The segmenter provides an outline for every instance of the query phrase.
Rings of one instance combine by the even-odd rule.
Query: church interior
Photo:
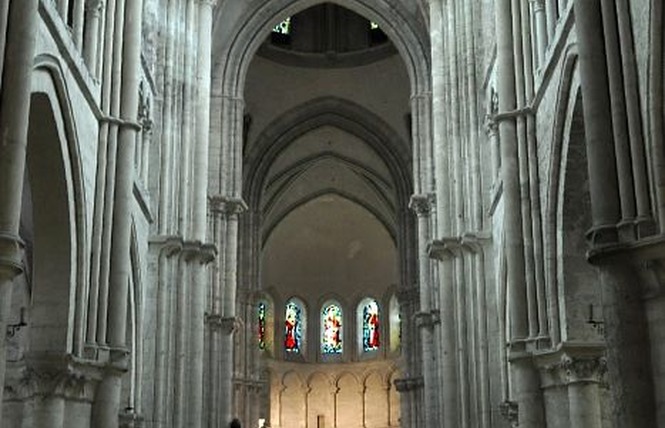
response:
[[[0,0],[0,328],[0,428],[228,428],[415,428],[665,428],[665,6],[657,0]]]

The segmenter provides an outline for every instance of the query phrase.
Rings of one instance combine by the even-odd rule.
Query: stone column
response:
[[[533,367],[526,346],[526,340],[529,332],[528,325],[526,278],[524,244],[522,225],[517,129],[515,117],[509,113],[514,112],[517,106],[516,90],[513,23],[514,16],[519,15],[519,11],[512,9],[511,0],[498,0],[496,11],[497,53],[497,80],[499,99],[499,130],[501,145],[503,187],[505,248],[507,271],[507,297],[510,302],[510,356],[514,398],[517,402],[519,426],[538,428],[543,426],[544,418],[538,374]]]
[[[166,400],[167,394],[168,372],[169,341],[168,328],[170,324],[169,311],[169,288],[170,259],[182,249],[182,241],[174,237],[159,237],[150,243],[150,251],[156,253],[158,267],[157,288],[156,294],[155,337],[155,368],[154,372],[153,413],[152,418],[154,427],[161,428],[166,427],[168,416]]]
[[[589,237],[592,243],[601,245],[617,241],[616,226],[620,216],[620,210],[617,189],[618,184],[612,130],[607,124],[612,123],[610,112],[609,84],[602,30],[603,26],[600,10],[600,0],[575,0],[574,7],[578,37],[581,88],[584,100],[583,107],[584,111],[585,135],[588,162],[593,226]]]
[[[439,426],[439,392],[440,388],[435,351],[434,332],[435,324],[433,305],[432,281],[430,261],[427,252],[427,244],[430,234],[430,217],[432,201],[429,195],[414,195],[411,200],[411,208],[416,214],[418,218],[419,270],[420,302],[420,310],[415,315],[415,320],[421,341],[423,371],[425,394],[424,418],[426,426]]]
[[[131,215],[133,203],[134,156],[134,145],[141,126],[136,123],[138,111],[141,35],[143,0],[134,0],[126,2],[123,53],[121,112],[124,123],[119,132],[116,181],[114,202],[110,284],[111,292],[109,296],[108,327],[108,342],[111,347],[111,356],[110,367],[114,368],[106,375],[99,388],[94,414],[94,426],[101,428],[110,428],[117,427],[120,407],[121,381],[122,370],[126,367],[127,350],[126,335],[128,287],[131,270],[130,250],[131,232]]]
[[[537,53],[537,65],[544,63],[545,53],[548,43],[547,24],[547,20],[544,0],[531,0],[535,24],[536,51]]]
[[[401,426],[403,428],[418,428],[420,427],[418,415],[419,411],[417,404],[419,401],[417,392],[423,389],[423,381],[422,377],[409,377],[405,378],[397,379],[394,381],[395,387],[401,396],[400,400],[401,406],[400,412]]]
[[[8,34],[7,33],[8,27],[7,27],[9,15],[9,10],[10,0],[0,0],[0,76],[4,75],[3,74],[5,58],[5,51]],[[0,92],[2,88],[2,80],[0,77]]]
[[[83,48],[83,54],[84,60],[91,74],[95,77],[97,77],[98,50],[99,46],[99,29],[100,19],[104,6],[104,0],[88,0],[86,3],[86,21]]]
[[[13,279],[22,272],[22,242],[18,234],[20,221],[23,183],[25,171],[32,71],[38,15],[38,0],[12,1],[9,11],[9,20],[12,24],[7,40],[5,58],[9,59],[5,65],[0,96],[0,326],[0,331],[3,335],[0,341],[0,420],[2,420],[2,401],[4,388],[6,356],[6,341],[4,336],[11,308]]]
[[[618,426],[655,426],[653,386],[649,355],[643,351],[649,346],[648,325],[640,289],[636,285],[636,271],[628,262],[625,254],[619,257],[611,257],[607,249],[618,240],[616,227],[620,214],[619,198],[617,194],[618,179],[615,164],[613,134],[607,123],[611,123],[609,90],[610,86],[604,49],[603,19],[601,11],[602,0],[575,0],[574,7],[579,50],[580,76],[583,98],[585,132],[589,174],[593,227],[588,235],[591,247],[589,254],[590,262],[598,266],[603,300],[603,316],[605,324],[609,380],[612,388],[614,423]]]
[[[213,205],[212,210],[216,213],[218,222],[215,239],[220,250],[220,259],[217,282],[219,287],[221,305],[219,314],[214,314],[219,318],[221,325],[221,331],[219,335],[219,341],[218,356],[212,356],[219,359],[218,395],[217,410],[223,426],[231,421],[234,416],[233,399],[234,389],[233,385],[234,373],[234,334],[237,329],[236,304],[238,249],[238,225],[239,215],[247,209],[246,204],[240,199],[229,197],[219,196],[213,198]]]
[[[566,369],[568,377],[568,391],[570,415],[570,428],[602,428],[602,423],[598,385],[605,368],[605,362],[603,358],[573,357],[568,357],[563,362],[563,367]]]
[[[188,399],[189,415],[188,428],[202,427],[202,415],[204,398],[203,394],[204,374],[203,376],[205,328],[205,309],[207,305],[206,298],[208,290],[209,278],[207,266],[216,257],[216,249],[213,245],[207,244],[202,245],[197,241],[197,250],[193,260],[192,271],[193,277],[190,300],[190,314],[191,320],[189,334],[190,342],[189,359]]]

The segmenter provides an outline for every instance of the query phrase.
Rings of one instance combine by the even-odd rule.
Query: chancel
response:
[[[661,0],[0,0],[0,331],[0,428],[9,428],[635,428],[665,427],[665,10]]]

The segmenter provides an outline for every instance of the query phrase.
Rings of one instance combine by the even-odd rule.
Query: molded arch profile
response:
[[[214,79],[213,93],[237,98],[241,98],[249,65],[254,55],[271,30],[286,17],[323,2],[319,0],[271,0],[264,2],[252,3],[250,7],[243,8],[229,4],[227,11],[222,8],[218,9],[213,32],[213,67]],[[429,37],[427,28],[423,21],[400,2],[393,2],[386,0],[337,0],[333,2],[351,10],[379,24],[394,44],[405,64],[410,80],[412,94],[424,94],[430,91]]]
[[[385,163],[396,185],[397,197],[400,204],[407,204],[411,189],[411,157],[409,144],[402,140],[397,132],[381,118],[358,104],[336,97],[323,97],[305,103],[283,114],[266,127],[253,144],[246,156],[245,185],[244,193],[247,197],[250,206],[258,206],[270,168],[275,160],[286,148],[300,137],[323,126],[333,126],[365,142]]]
[[[83,306],[88,304],[81,299],[88,282],[86,267],[87,246],[85,238],[86,233],[85,194],[78,137],[64,77],[59,62],[51,56],[41,55],[36,58],[33,73],[26,165],[32,198],[31,204],[34,227],[32,304],[30,314],[30,349],[35,352],[45,352],[81,354],[83,343]]]

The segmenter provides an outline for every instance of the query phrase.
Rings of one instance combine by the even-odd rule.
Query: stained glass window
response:
[[[399,303],[396,296],[392,296],[390,303],[390,349],[393,353],[399,351],[401,345],[402,329],[402,325],[401,320]]]
[[[257,330],[258,338],[258,345],[260,350],[265,350],[266,346],[266,318],[267,306],[265,302],[259,302],[257,306],[257,324],[258,332]]]
[[[321,323],[322,329],[321,348],[323,354],[341,354],[343,350],[342,335],[342,311],[339,305],[331,303],[324,306],[321,313]]]
[[[362,322],[363,350],[366,352],[373,351],[379,349],[380,343],[380,329],[379,310],[377,302],[375,300],[371,300],[365,304],[362,310],[363,324]]]
[[[290,17],[288,17],[283,21],[281,22],[273,28],[273,32],[286,35],[290,34],[290,27],[291,23],[290,21]]]
[[[303,311],[302,306],[292,299],[286,304],[285,313],[285,333],[284,346],[286,351],[292,353],[300,353],[301,351],[303,332]]]

